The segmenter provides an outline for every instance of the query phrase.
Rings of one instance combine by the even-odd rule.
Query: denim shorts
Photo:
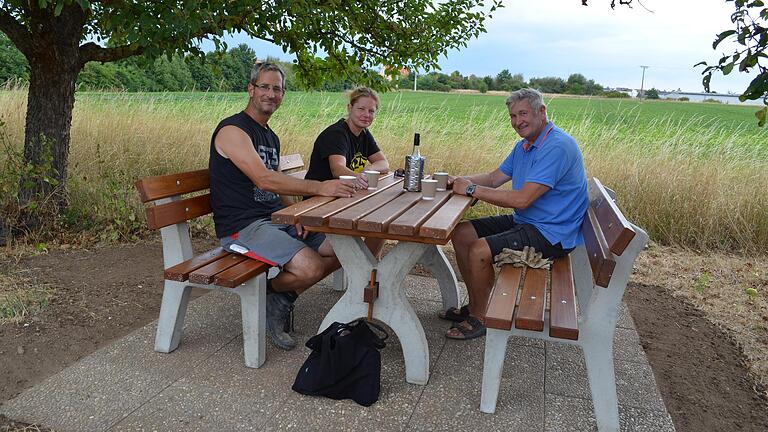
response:
[[[239,253],[274,266],[282,267],[287,263],[303,248],[310,247],[317,252],[325,239],[325,234],[312,232],[304,239],[299,239],[295,225],[277,224],[273,223],[268,219],[261,219],[253,222],[249,225],[233,235],[220,239],[221,246],[230,253]]]

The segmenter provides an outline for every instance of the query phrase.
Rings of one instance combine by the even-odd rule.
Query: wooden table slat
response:
[[[365,190],[357,191],[354,196],[347,198],[338,198],[330,202],[299,215],[299,222],[306,226],[323,226],[327,224],[329,217],[352,206],[357,204],[366,199],[382,192],[392,187],[397,187],[403,180],[399,178],[395,179],[391,176],[380,179],[378,189],[374,190]]]
[[[485,325],[490,328],[506,330],[511,329],[520,281],[522,274],[522,268],[511,266],[513,265],[504,265],[501,269],[497,282],[488,300]]]
[[[357,229],[362,231],[383,232],[387,231],[391,222],[397,218],[409,209],[415,204],[421,201],[421,196],[416,193],[403,193],[388,204],[365,216],[358,220],[357,225]]]
[[[249,258],[238,254],[230,254],[230,255],[219,260],[211,263],[196,270],[189,275],[189,281],[193,283],[204,284],[209,284],[212,282],[215,275]]]
[[[545,283],[547,270],[541,269],[527,268],[526,273],[515,322],[515,328],[536,331],[542,331],[544,322],[545,290]]]
[[[417,235],[420,226],[444,203],[449,199],[452,193],[448,191],[437,192],[434,200],[421,200],[414,205],[389,224],[388,232],[391,234],[409,236]]]
[[[353,207],[342,211],[330,217],[328,225],[330,227],[350,229],[355,229],[357,225],[357,221],[361,218],[377,210],[400,195],[406,193],[401,187],[390,187],[372,196]]]
[[[550,336],[565,339],[577,340],[579,335],[575,295],[574,285],[572,276],[570,256],[566,256],[555,260],[552,266],[551,273],[550,312],[550,328],[549,332]]]
[[[464,212],[471,205],[473,198],[468,196],[452,194],[448,202],[444,205],[425,222],[421,226],[418,233],[423,237],[440,238],[447,238],[459,222]]]
[[[308,211],[312,210],[325,204],[335,200],[335,197],[316,196],[311,198],[304,200],[285,208],[273,213],[272,216],[272,222],[282,224],[293,224],[297,223],[300,215]]]
[[[448,243],[449,239],[424,238],[417,236],[391,234],[390,232],[369,232],[352,229],[335,228],[326,226],[305,226],[305,230],[312,232],[319,232],[329,234],[335,234],[359,237],[367,237],[401,241],[440,245],[444,245]]]

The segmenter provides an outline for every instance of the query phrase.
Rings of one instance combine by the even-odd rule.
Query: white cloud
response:
[[[641,65],[649,65],[645,77],[645,87],[702,91],[701,67],[693,69],[693,65],[701,61],[716,62],[722,54],[731,52],[734,47],[725,43],[715,51],[710,48],[715,35],[732,27],[729,19],[734,5],[723,0],[642,0],[648,11],[635,1],[632,9],[618,5],[611,11],[610,0],[589,0],[589,6],[584,8],[579,0],[550,0],[546,1],[508,0],[486,25],[488,32],[473,40],[462,51],[452,51],[439,62],[444,72],[460,71],[464,75],[495,75],[503,69],[522,74],[527,78],[538,76],[559,76],[565,78],[572,73],[581,73],[601,84],[616,87],[640,87]],[[729,91],[741,93],[753,77],[734,72],[728,76],[714,75],[711,90],[723,93]],[[252,46],[260,57],[269,55],[289,59],[280,48],[262,41],[254,41],[239,36],[230,38],[231,44],[245,42]]]

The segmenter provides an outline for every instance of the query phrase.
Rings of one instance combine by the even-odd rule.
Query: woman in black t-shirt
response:
[[[357,87],[349,93],[349,102],[347,106],[348,115],[346,119],[342,119],[326,128],[315,140],[306,179],[323,181],[337,178],[343,175],[353,175],[357,177],[360,188],[365,189],[368,185],[364,170],[375,170],[383,174],[389,172],[389,164],[385,156],[368,130],[374,119],[379,106],[379,98],[375,91],[366,87]],[[366,238],[365,243],[374,255],[378,255],[384,243],[384,239]]]
[[[385,174],[389,169],[389,163],[368,129],[373,122],[379,105],[379,99],[376,92],[366,87],[357,87],[349,93],[348,115],[346,119],[341,119],[328,127],[318,136],[314,144],[306,179],[325,181],[345,175],[353,175],[357,177],[361,188],[367,188],[367,181],[363,171],[368,170],[374,170]]]

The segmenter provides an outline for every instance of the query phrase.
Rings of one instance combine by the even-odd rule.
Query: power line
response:
[[[644,90],[644,80],[645,70],[651,66],[646,66],[642,65],[640,66],[643,70],[642,71],[641,86],[638,98],[643,99],[644,95],[643,88]]]

